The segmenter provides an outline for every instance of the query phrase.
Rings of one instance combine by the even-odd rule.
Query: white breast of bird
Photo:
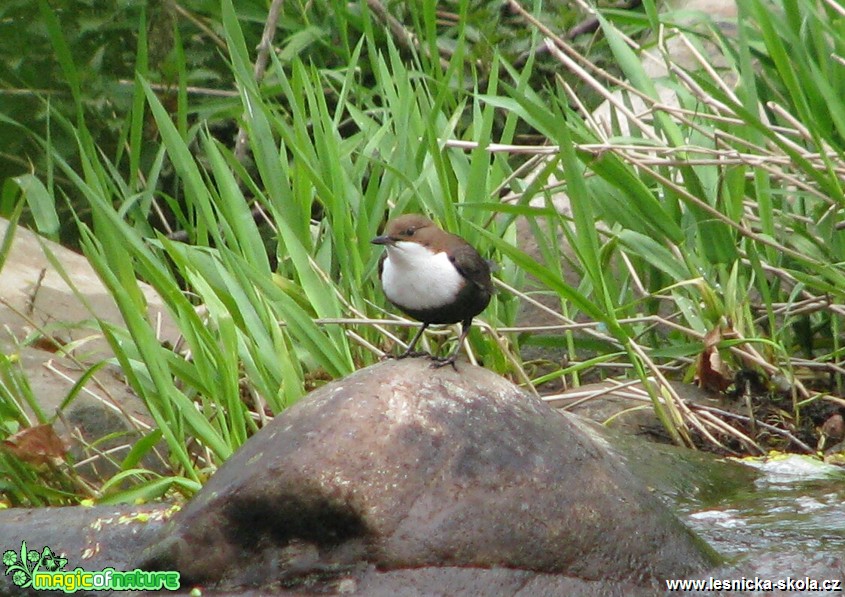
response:
[[[453,301],[465,282],[463,277],[454,266],[445,252],[433,253],[427,248],[417,243],[401,241],[387,248],[388,255],[383,264],[382,277],[382,284],[385,294],[390,301],[402,307],[414,310],[424,310],[440,307]]]

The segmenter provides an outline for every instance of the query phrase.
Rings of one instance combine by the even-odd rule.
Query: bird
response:
[[[494,292],[490,264],[462,237],[442,230],[433,221],[421,214],[404,214],[388,222],[382,235],[372,238],[371,243],[386,247],[378,263],[378,272],[384,294],[392,305],[423,324],[406,350],[395,359],[427,354],[414,352],[414,347],[430,324],[462,324],[457,346],[448,357],[432,356],[432,367],[455,366],[457,355],[470,329],[473,319],[487,307]]]

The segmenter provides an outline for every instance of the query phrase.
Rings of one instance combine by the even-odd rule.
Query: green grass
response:
[[[176,104],[167,104],[151,80],[144,17],[138,24],[137,74],[118,149],[110,157],[92,137],[80,97],[72,118],[54,110],[47,134],[29,133],[45,155],[51,177],[21,176],[3,187],[2,205],[17,207],[26,200],[39,229],[54,235],[59,208],[70,194],[82,248],[119,306],[126,326],[98,322],[128,383],[143,402],[169,450],[170,477],[138,468],[148,440],[121,463],[122,472],[95,490],[100,501],[151,499],[175,491],[188,495],[262,424],[261,404],[277,415],[315,387],[377,361],[409,332],[376,287],[377,248],[370,245],[388,214],[424,211],[498,261],[502,288],[470,336],[474,358],[534,390],[557,378],[572,386],[622,371],[648,380],[654,408],[676,442],[690,444],[693,430],[717,440],[724,429],[691,411],[660,384],[666,377],[692,379],[707,333],[721,328],[720,352],[728,366],[788,378],[794,412],[828,394],[842,395],[842,307],[845,291],[842,178],[845,81],[845,51],[845,18],[825,2],[785,2],[782,13],[757,0],[741,1],[737,35],[728,37],[715,26],[687,34],[689,45],[716,44],[723,58],[720,68],[671,69],[663,83],[676,90],[680,106],[665,106],[624,33],[675,22],[675,15],[658,15],[649,1],[640,17],[608,11],[600,20],[602,46],[630,84],[621,96],[608,74],[587,61],[546,89],[532,87],[533,58],[517,71],[509,55],[479,41],[474,4],[459,3],[466,18],[444,34],[431,1],[405,22],[421,37],[419,54],[398,46],[367,13],[351,13],[334,4],[339,45],[331,60],[305,62],[297,50],[327,38],[324,26],[285,40],[260,85],[252,78],[253,38],[230,2],[223,0],[218,29],[230,66],[228,88],[238,89],[238,102],[193,104],[187,91],[188,67],[176,36]],[[636,95],[648,110],[636,124],[600,131],[575,110],[581,94],[609,98],[624,110]],[[176,347],[159,341],[137,280],[155,288],[182,337]],[[55,502],[32,491],[37,474],[4,455],[10,504]],[[519,324],[519,297],[551,298],[559,327],[550,334]],[[11,382],[1,386],[0,411],[7,436],[24,424],[25,387]],[[244,127],[250,160],[240,161],[226,139],[213,133],[222,112]],[[76,67],[45,4],[45,17],[71,89],[79,92]],[[537,254],[527,254],[517,243],[516,224],[521,221],[535,234]],[[74,160],[51,141],[59,133],[77,140]],[[528,346],[543,346],[547,361],[525,363],[520,356]],[[571,217],[550,208],[561,190],[571,198]],[[161,231],[159,212],[185,234],[179,241]],[[804,382],[807,367],[829,375],[829,385]],[[546,139],[557,151],[524,141],[526,133]],[[561,44],[548,60],[575,61]],[[3,364],[4,379],[16,380],[14,363]],[[537,26],[528,26],[534,44],[542,43]],[[490,52],[482,69],[476,61],[478,51]],[[448,39],[449,52],[437,55],[438,42]],[[658,55],[663,48],[640,36]]]

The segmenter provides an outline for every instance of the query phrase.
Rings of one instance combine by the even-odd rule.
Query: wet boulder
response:
[[[315,391],[271,422],[232,456],[163,531],[162,537],[146,550],[140,564],[147,569],[177,569],[184,583],[226,586],[281,584],[306,589],[375,569],[381,572],[435,568],[514,569],[624,586],[657,587],[662,579],[689,576],[714,564],[714,554],[626,469],[611,447],[577,417],[558,412],[492,372],[462,363],[457,368],[430,369],[426,358],[380,363]]]

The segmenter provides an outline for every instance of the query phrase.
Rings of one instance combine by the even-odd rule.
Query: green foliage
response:
[[[687,36],[689,44],[702,49],[708,37],[723,48],[720,70],[707,63],[689,72],[674,64],[661,83],[678,94],[678,108],[660,97],[652,79],[611,22],[599,17],[603,32],[633,91],[608,96],[618,112],[609,136],[569,109],[550,109],[528,95],[513,95],[518,107],[497,98],[498,105],[512,107],[561,148],[561,168],[546,171],[564,181],[574,215],[555,222],[577,256],[573,263],[593,310],[584,309],[582,300],[570,299],[593,319],[603,321],[613,339],[628,348],[627,360],[656,376],[654,362],[639,350],[643,338],[656,356],[663,346],[701,338],[717,328],[738,341],[722,343],[732,369],[751,368],[775,377],[784,369],[793,386],[793,409],[822,396],[814,390],[842,391],[842,378],[836,374],[834,386],[807,387],[793,370],[792,356],[801,351],[817,368],[835,372],[841,353],[841,303],[845,292],[841,230],[843,142],[838,122],[843,105],[843,67],[834,67],[829,57],[841,51],[843,17],[822,2],[786,3],[782,12],[772,10],[769,3],[751,0],[739,3],[739,32],[730,38],[714,25],[708,35]],[[541,264],[545,284],[560,294],[566,280],[555,260]],[[637,105],[638,121],[622,116],[627,107]],[[607,224],[597,241],[594,220]],[[655,394],[656,409],[672,406]],[[601,86],[591,75],[588,67],[584,83]],[[693,358],[702,348],[694,343],[686,355]],[[773,339],[759,353],[753,343]],[[800,337],[794,333],[797,327],[813,331]],[[652,46],[650,50],[662,56],[665,48]],[[679,417],[663,413],[678,427]],[[655,17],[670,24],[674,15]],[[797,305],[815,303],[806,312]],[[571,159],[573,143],[579,160]]]
[[[495,276],[513,290],[499,293],[481,319],[509,333],[472,331],[472,353],[489,367],[535,388],[562,377],[572,385],[629,367],[641,378],[692,377],[709,332],[723,330],[718,346],[730,366],[789,376],[794,410],[821,395],[795,373],[796,355],[831,373],[841,359],[845,275],[841,218],[845,69],[829,56],[843,56],[843,17],[823,2],[785,2],[781,13],[759,0],[742,0],[736,34],[713,25],[689,29],[686,40],[695,48],[718,47],[717,67],[672,69],[658,82],[645,70],[632,43],[646,27],[673,26],[680,15],[658,14],[648,1],[642,14],[601,11],[592,63],[561,47],[541,59],[534,56],[541,36],[518,15],[495,14],[489,3],[462,1],[445,14],[437,3],[395,7],[394,17],[420,39],[416,49],[360,3],[286,3],[264,80],[255,81],[253,63],[265,16],[263,4],[190,2],[179,15],[117,3],[92,13],[39,3],[33,43],[42,48],[44,80],[60,81],[65,94],[33,92],[41,117],[22,126],[21,109],[8,111],[0,123],[21,138],[16,154],[37,156],[36,173],[17,173],[1,188],[0,209],[16,218],[24,200],[38,229],[54,235],[59,221],[79,232],[79,244],[114,298],[126,325],[97,320],[128,383],[141,399],[168,449],[173,476],[161,476],[138,466],[160,437],[151,433],[121,462],[121,471],[100,488],[103,501],[150,499],[171,491],[189,494],[260,426],[266,411],[278,414],[316,386],[372,363],[398,339],[374,276],[379,250],[370,244],[388,214],[425,211],[502,264]],[[663,387],[650,385],[654,408],[677,442],[690,442],[689,427],[714,433]],[[159,339],[138,280],[155,289],[180,335],[177,343]],[[4,437],[18,430],[29,397],[20,383],[0,395]],[[515,325],[520,303],[520,299],[546,298],[557,330]],[[50,501],[30,490],[34,480],[6,456],[18,504]],[[607,98],[616,108],[603,130],[584,117],[583,98]],[[0,76],[34,91],[39,61],[21,61]],[[631,85],[621,93],[595,65],[610,61]],[[95,26],[102,17],[124,36],[98,37],[82,26],[86,16]],[[17,20],[34,10],[28,3],[12,2],[0,10]],[[534,16],[557,29],[573,20],[537,10]],[[524,363],[520,357],[525,347],[543,347],[546,360]],[[237,126],[243,127],[247,158],[230,147]],[[516,226],[526,229],[538,248],[526,252]],[[526,133],[558,147],[524,147]],[[97,103],[114,87],[113,76],[124,80],[106,105]],[[660,87],[674,89],[679,106],[669,105]],[[665,48],[644,38],[643,46],[662,57]],[[572,209],[554,209],[563,190]],[[843,380],[836,372],[832,389],[841,393]]]

